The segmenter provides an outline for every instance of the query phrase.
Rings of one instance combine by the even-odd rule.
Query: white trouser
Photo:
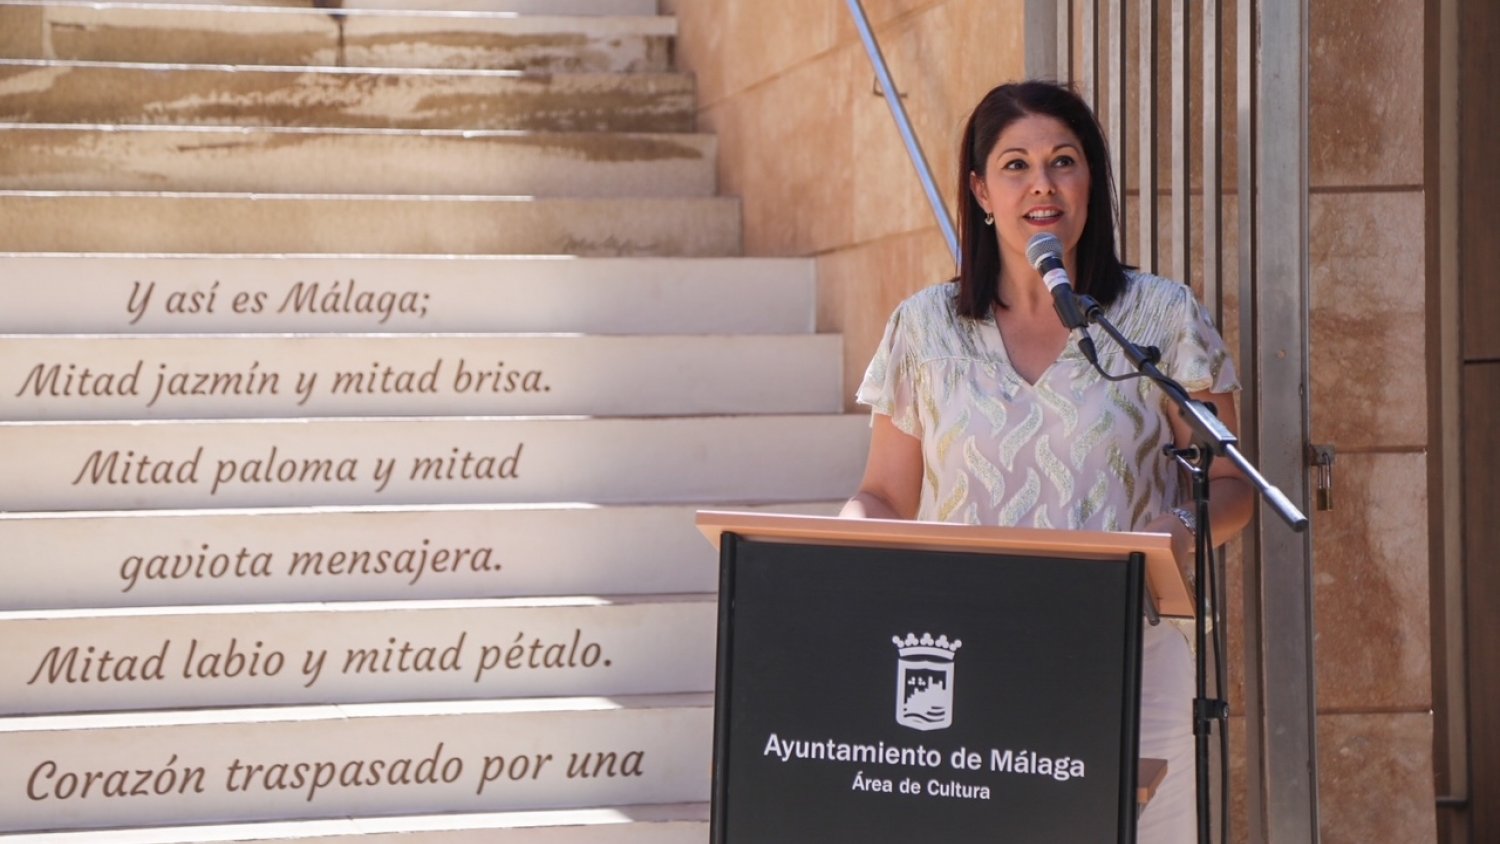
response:
[[[1167,760],[1168,772],[1165,780],[1138,819],[1138,844],[1193,844],[1196,840],[1196,782],[1191,710],[1196,685],[1194,663],[1188,643],[1181,631],[1168,622],[1156,626],[1144,625],[1142,641],[1142,683],[1140,717],[1140,757]]]

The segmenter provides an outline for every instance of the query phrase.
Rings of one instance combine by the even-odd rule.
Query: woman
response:
[[[983,98],[967,122],[960,155],[960,273],[954,282],[925,289],[897,306],[856,397],[872,409],[872,439],[864,478],[842,515],[1046,528],[1171,533],[1177,562],[1190,573],[1195,526],[1188,486],[1161,446],[1189,442],[1189,430],[1158,388],[1145,379],[1108,382],[1088,363],[1055,312],[1050,292],[1026,259],[1026,243],[1039,232],[1053,233],[1064,246],[1063,262],[1079,293],[1091,295],[1127,337],[1162,350],[1160,368],[1200,400],[1212,402],[1230,431],[1237,429],[1237,377],[1222,340],[1186,286],[1123,267],[1115,250],[1113,189],[1103,135],[1087,105],[1069,88],[1034,81],[998,86]],[[1169,776],[1139,821],[1140,842],[1188,842],[1196,839],[1196,805],[1191,716],[1195,672],[1186,639],[1175,627],[1162,624],[1144,631],[1140,754],[1169,761]],[[1211,469],[1211,535],[1221,541],[1235,535],[1249,520],[1253,501],[1249,486],[1229,461],[1216,461]],[[1118,349],[1107,339],[1100,341],[1100,364],[1114,375],[1131,371]]]

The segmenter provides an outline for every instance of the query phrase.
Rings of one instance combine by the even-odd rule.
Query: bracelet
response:
[[[1180,507],[1175,507],[1169,511],[1178,518],[1190,534],[1197,536],[1197,520],[1196,515],[1193,511]]]

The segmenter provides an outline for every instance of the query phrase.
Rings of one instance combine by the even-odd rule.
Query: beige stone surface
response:
[[[1432,706],[1431,663],[1426,525],[1425,454],[1339,454],[1334,471],[1334,509],[1309,513],[1313,519],[1317,693],[1319,712],[1384,710],[1425,711]]]
[[[564,17],[409,14],[396,17],[355,11],[337,19],[319,10],[228,7],[184,9],[66,5],[48,7],[0,6],[0,30],[33,31],[20,50],[0,54],[15,58],[238,64],[513,69],[553,72],[668,71],[674,22],[671,18]]]
[[[1432,719],[1430,713],[1372,713],[1362,714],[1324,714],[1317,717],[1318,806],[1321,841],[1325,844],[1396,844],[1430,844],[1436,841],[1436,823],[1431,772]],[[1246,796],[1245,717],[1231,716],[1229,723],[1231,754],[1231,840],[1239,844],[1249,842]]]
[[[0,57],[39,57],[43,51],[43,11],[39,8],[25,8],[0,11],[0,43]]]
[[[0,128],[0,189],[49,190],[173,190],[251,192],[457,194],[567,196],[628,196],[713,195],[715,138],[711,135],[596,133],[438,132],[410,130],[373,130],[365,131],[144,127],[130,129],[50,126]]]
[[[657,13],[658,0],[426,0],[423,5],[427,8],[465,12],[496,12],[522,14],[545,14],[595,16],[651,15]],[[390,10],[399,11],[409,9],[414,0],[342,0],[342,7],[348,9]],[[287,5],[317,5],[320,0],[251,0],[258,3],[276,2]],[[168,0],[174,3],[236,3],[242,0]]]
[[[4,807],[0,829],[13,831],[189,825],[238,820],[293,820],[301,818],[360,818],[369,816],[516,811],[544,807],[598,807],[707,801],[712,737],[712,696],[674,695],[566,699],[562,701],[469,701],[440,707],[400,703],[43,717],[9,722],[0,734],[0,749],[9,763],[0,771]],[[444,762],[463,757],[464,782],[451,775],[423,788],[331,786],[308,801],[306,792],[252,788],[229,790],[219,776],[193,776],[194,785],[170,794],[139,796],[131,805],[81,802],[63,814],[45,801],[25,799],[23,780],[46,759],[62,770],[123,769],[166,751],[210,772],[225,771],[238,759],[243,769],[254,763],[307,762],[309,771],[320,760],[431,758],[440,743]],[[557,767],[481,795],[466,774],[481,769],[487,754],[503,752],[508,755],[555,753]],[[642,752],[641,775],[567,778],[562,760],[603,749]],[[226,840],[258,838],[243,828]]]
[[[442,11],[596,16],[603,15],[647,15],[657,13],[657,0],[420,0],[423,9]],[[315,8],[328,0],[157,0],[162,5],[181,7],[204,7],[227,6]],[[410,10],[419,0],[338,0],[342,9],[402,11]]]
[[[853,242],[861,243],[935,224],[935,217],[885,98],[873,93],[874,75],[862,50],[857,50],[853,77],[847,82],[855,92],[851,99],[853,139],[845,165],[852,171],[855,207],[851,209]],[[937,31],[936,8],[928,16],[907,19],[883,33],[882,47],[950,219],[955,216],[957,150],[963,126],[950,118],[949,93],[938,89],[957,87],[965,78],[937,70],[944,62],[934,54],[938,41],[951,41],[952,33]],[[929,74],[920,70],[927,63],[935,70]],[[972,97],[976,102],[982,91]]]
[[[951,279],[956,269],[936,225],[923,229],[827,254],[818,258],[818,290],[819,332],[841,332],[844,344],[844,409],[853,412],[867,412],[866,408],[856,405],[853,399],[895,304],[924,287]]]
[[[739,335],[591,336],[573,330],[556,335],[500,336],[261,336],[6,337],[0,347],[0,417],[10,421],[40,421],[418,416],[682,416],[837,412],[842,407],[840,339],[833,335]],[[42,371],[63,362],[72,367],[136,378],[137,386],[113,396],[59,395],[42,384]],[[180,385],[207,373],[247,373],[237,383],[265,389],[203,390],[196,394]],[[428,380],[419,391],[392,389],[386,370]],[[273,296],[265,295],[263,311],[279,307]],[[497,389],[495,371],[514,379]],[[300,393],[292,387],[306,376],[306,388]]]
[[[872,26],[878,29],[886,25],[899,22],[903,18],[938,7],[955,5],[954,0],[861,0],[861,3]],[[839,16],[837,31],[840,39],[854,39],[858,37],[856,28],[851,15],[846,13]]]
[[[752,2],[725,2],[721,0],[667,0],[661,4],[664,12],[675,13],[679,20],[678,65],[697,74],[701,108],[708,109],[840,46],[839,22],[849,14],[843,3],[829,2],[809,3],[804,0],[756,0]]]
[[[1309,175],[1313,186],[1421,185],[1423,178],[1423,4],[1406,0],[1323,0],[1309,4]]]
[[[802,334],[814,331],[815,292],[814,260],[647,257],[578,260],[554,256],[348,255],[84,255],[0,254],[0,334],[172,334],[482,333],[685,334]],[[216,294],[219,303],[264,293],[269,306],[254,314],[221,307],[188,313],[163,307],[126,308],[139,280],[161,306],[172,292]],[[332,293],[364,300],[362,308],[319,307],[310,298]]]
[[[741,197],[744,204],[746,254],[776,256],[807,256],[848,244],[852,239],[852,217],[856,213],[855,178],[846,153],[852,146],[849,99],[854,95],[836,80],[850,78],[855,61],[864,59],[850,47],[826,55],[702,113],[703,129],[720,137],[719,178],[720,192]]]
[[[681,16],[681,62],[698,75],[702,123],[721,137],[720,189],[744,197],[747,251],[753,254],[818,254],[932,226],[933,217],[884,99],[874,91],[875,75],[845,9],[836,4],[798,5],[796,14],[776,15],[759,4],[680,2],[670,4]],[[949,209],[954,205],[956,153],[964,119],[982,94],[995,84],[1022,74],[1019,21],[1022,4],[950,0],[873,4],[867,9],[904,103]]]
[[[1310,355],[1312,375],[1312,441],[1350,448],[1424,447],[1427,441],[1425,334],[1425,298],[1424,195],[1419,192],[1388,193],[1316,194],[1310,200],[1310,256],[1311,272]]]
[[[1318,742],[1320,831],[1323,844],[1369,844],[1373,842],[1401,842],[1405,844],[1429,844],[1436,840],[1435,797],[1432,784],[1432,717],[1428,712],[1320,715],[1318,719]]]
[[[345,26],[340,55],[344,62],[355,65],[498,68],[545,72],[664,72],[672,70],[672,18],[534,18],[532,26],[516,26],[529,18],[500,18],[495,26],[473,28],[439,20],[415,27],[399,19],[395,26],[380,18],[350,18]]]
[[[20,122],[270,126],[339,126],[377,128],[450,128],[567,131],[691,131],[693,127],[693,79],[685,74],[524,74],[502,71],[315,71],[208,67],[181,68],[169,65],[90,66],[65,63],[0,62],[0,120]]]
[[[1011,24],[1020,19],[1020,3],[976,3],[953,0],[930,5],[881,29],[881,45],[950,216],[955,215],[960,180],[957,170],[960,143],[965,122],[974,107],[993,86],[1023,76],[1021,30]],[[861,242],[934,224],[933,214],[884,98],[871,95],[854,96],[855,145],[849,160],[857,174],[857,188],[862,206],[876,213],[860,213],[855,218],[855,241]],[[858,72],[874,78],[862,53]]]
[[[829,501],[848,495],[861,477],[868,445],[868,421],[853,415],[797,413],[730,416],[603,417],[463,416],[384,418],[40,423],[0,422],[10,453],[0,468],[0,506],[9,512],[89,511],[491,503],[596,505],[664,503]],[[142,458],[159,467],[171,461],[177,478],[167,485],[118,481],[128,459],[134,472]],[[392,459],[419,472],[397,471],[378,482],[373,479],[373,460]],[[301,461],[332,461],[337,471]],[[135,451],[111,463],[107,455]],[[464,470],[458,462],[466,452],[472,456]],[[13,722],[0,721],[0,735]]]
[[[52,194],[0,192],[0,251],[48,251],[266,253],[284,252],[502,254],[564,254],[588,256],[727,256],[739,253],[739,210],[734,199],[700,198],[606,200],[469,197],[380,197],[219,194]]]

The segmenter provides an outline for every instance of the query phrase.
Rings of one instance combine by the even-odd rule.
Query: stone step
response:
[[[714,592],[718,582],[717,554],[693,525],[696,506],[600,506],[574,505],[479,505],[420,508],[381,507],[44,514],[0,514],[0,547],[5,549],[6,588],[0,591],[0,610],[23,610],[342,601],[375,601]],[[837,515],[841,500],[756,506],[733,503],[709,504],[712,509],[746,509],[820,516]]]
[[[323,66],[396,68],[403,67],[522,70],[551,73],[586,72],[669,72],[677,19],[657,16],[620,17],[494,14],[481,11],[466,13],[227,6],[190,8],[150,3],[59,3],[54,0],[0,0],[0,29],[10,33],[3,45],[9,58],[118,62],[161,62],[220,65]]]
[[[343,10],[386,10],[431,12],[449,11],[504,13],[532,15],[603,16],[649,16],[658,14],[658,0],[333,0],[322,5],[334,5]],[[153,4],[177,7],[261,7],[322,8],[317,0],[153,0]],[[89,0],[58,0],[62,2],[84,3]]]
[[[730,198],[535,199],[528,197],[458,196],[392,196],[202,193],[0,191],[0,251],[73,252],[314,252],[335,253],[560,254],[584,256],[730,256],[740,250],[740,205]]]
[[[179,191],[277,193],[488,195],[602,197],[707,196],[715,194],[716,139],[712,135],[428,130],[246,128],[0,124],[0,190]]]
[[[0,612],[0,716],[146,709],[679,693],[713,691],[717,606],[712,596],[643,596],[603,598],[546,598],[127,609]]]
[[[608,15],[653,15],[658,13],[658,0],[342,0],[342,7],[350,9],[408,9],[413,8],[511,12],[525,14]],[[305,5],[310,0],[255,0],[259,2]],[[168,0],[172,2],[197,3],[239,2],[239,0]]]
[[[837,413],[841,411],[842,349],[839,335],[695,336],[483,335],[171,335],[0,335],[0,419],[29,421],[488,415],[680,416],[746,413]]]
[[[597,73],[541,74],[496,70],[360,69],[321,67],[255,67],[20,60],[0,60],[0,121],[34,123],[271,126],[559,131],[692,132],[695,123],[693,78],[674,73]]]
[[[848,496],[862,475],[869,430],[867,416],[851,415],[622,418],[541,417],[440,418],[267,421],[0,423],[0,443],[7,458],[0,462],[0,509],[18,512],[90,510],[389,504],[590,502],[596,504],[687,503],[732,500],[759,502],[826,500]]]
[[[709,836],[709,807],[705,803],[617,807],[613,808],[378,817],[205,826],[165,827],[0,835],[3,844],[206,844],[210,842],[285,842],[299,844],[700,844]]]
[[[709,793],[713,701],[709,695],[374,704],[227,710],[178,710],[147,713],[12,717],[0,721],[0,831],[27,831],[462,812],[485,812],[705,802]]]
[[[265,333],[390,332],[394,333],[529,332],[578,332],[591,334],[678,333],[811,333],[816,292],[813,261],[793,258],[589,258],[512,256],[262,255],[0,255],[0,333]],[[263,298],[265,306],[257,311],[234,305]]]

